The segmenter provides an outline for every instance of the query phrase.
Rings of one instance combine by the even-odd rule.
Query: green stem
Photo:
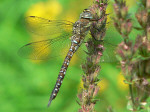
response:
[[[132,84],[129,84],[129,88],[131,99],[133,106],[133,111],[135,108],[135,104],[133,95]]]

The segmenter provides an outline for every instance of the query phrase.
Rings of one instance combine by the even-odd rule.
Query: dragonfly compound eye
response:
[[[84,11],[80,14],[80,18],[85,19],[92,19],[93,17],[89,9],[84,9]]]

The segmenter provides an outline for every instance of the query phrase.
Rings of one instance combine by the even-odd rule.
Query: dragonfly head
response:
[[[84,9],[84,11],[80,14],[80,18],[83,19],[92,19],[93,17],[89,9]]]

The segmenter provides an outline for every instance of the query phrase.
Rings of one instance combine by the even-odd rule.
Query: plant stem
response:
[[[98,74],[99,76],[100,67],[99,63],[102,55],[103,55],[103,53],[104,47],[102,42],[98,40],[104,39],[106,29],[107,13],[106,15],[107,0],[94,0],[94,1],[93,5],[88,8],[90,9],[92,16],[93,14],[93,20],[96,20],[91,22],[90,32],[92,37],[91,39],[90,37],[86,43],[87,51],[88,57],[87,55],[86,62],[82,65],[82,69],[84,73],[82,76],[83,85],[83,89],[81,93],[77,96],[80,100],[79,104],[81,105],[81,109],[79,109],[79,112],[95,112],[94,106],[98,100],[95,99],[95,97],[98,93],[99,89],[99,86],[97,85],[99,81]]]
[[[132,88],[132,84],[129,84],[129,90],[131,98],[132,104],[133,104],[133,109],[135,109],[135,108],[134,104],[135,105],[133,93]]]

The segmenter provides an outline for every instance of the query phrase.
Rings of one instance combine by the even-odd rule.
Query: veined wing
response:
[[[116,57],[116,51],[115,53],[117,45],[114,45],[110,43],[104,41],[104,49],[103,56],[101,58],[101,62],[107,63],[111,63],[118,62],[117,58]]]
[[[68,43],[72,44],[71,43],[69,38],[71,34],[64,34],[57,37],[58,38],[44,40],[30,43],[25,45],[19,49],[18,53],[21,57],[29,59],[38,60],[43,60],[48,59],[52,57],[56,57],[57,56],[62,55],[67,52],[68,52],[70,45],[69,47]]]
[[[107,42],[108,41],[105,42],[104,40],[104,47],[103,56],[101,58],[100,62],[107,63],[114,63],[118,61],[116,57],[115,51],[117,46]],[[84,43],[80,46],[80,47],[78,51],[77,50],[77,55],[83,59],[84,61],[88,55],[87,54],[88,52],[86,47]]]
[[[30,16],[25,18],[25,23],[27,24],[27,28],[30,29],[28,30],[38,35],[42,36],[46,36],[54,34],[56,34],[64,32],[71,32],[72,30],[73,23],[69,21],[63,20],[51,20],[35,16]],[[53,36],[49,37],[52,38],[52,37]]]

